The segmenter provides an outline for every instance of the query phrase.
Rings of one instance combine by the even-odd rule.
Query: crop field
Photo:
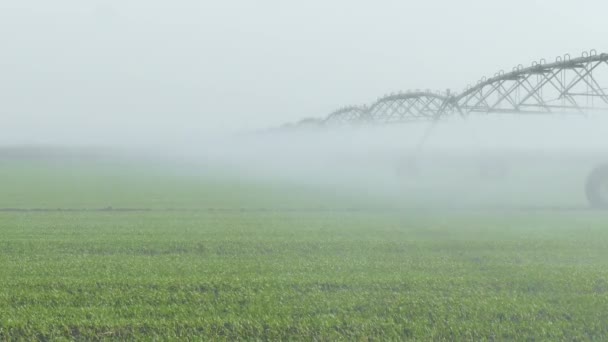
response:
[[[417,196],[408,197],[406,190],[380,194],[358,189],[251,180],[234,174],[205,170],[184,172],[166,166],[112,162],[2,160],[0,174],[0,340],[118,340],[139,339],[170,340],[522,340],[608,340],[608,213],[587,210],[579,189],[579,171],[573,171],[572,179],[550,179],[546,185],[494,188],[488,184],[484,193],[470,194],[490,207],[445,208],[428,206]]]

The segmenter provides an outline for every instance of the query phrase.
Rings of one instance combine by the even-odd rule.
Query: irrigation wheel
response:
[[[396,167],[396,172],[398,176],[403,177],[415,177],[419,175],[419,170],[417,160],[414,158],[406,158],[401,160],[400,160]]]
[[[508,177],[510,170],[508,165],[505,161],[497,159],[483,159],[478,164],[479,176],[481,179],[494,180],[502,180]]]
[[[592,171],[587,180],[586,189],[586,194],[588,199],[590,203],[594,208],[603,209],[608,209],[608,162],[607,164],[603,164],[597,167]]]

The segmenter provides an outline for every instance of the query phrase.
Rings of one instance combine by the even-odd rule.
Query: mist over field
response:
[[[559,118],[551,117],[476,117],[467,119],[453,118],[445,122],[389,126],[329,127],[304,127],[297,129],[256,134],[227,141],[208,150],[209,160],[238,170],[242,177],[270,179],[310,185],[356,189],[361,196],[386,195],[409,200],[398,206],[416,206],[416,196],[420,196],[418,205],[458,206],[465,204],[480,208],[497,205],[524,206],[534,205],[538,206],[577,205],[584,207],[584,181],[592,168],[606,160],[605,152],[608,145],[604,131],[608,120],[601,116],[590,117],[572,116]],[[484,170],[498,167],[502,169],[498,175],[484,174]],[[550,189],[550,197],[534,196]],[[570,195],[572,201],[561,201]],[[518,193],[518,200],[512,197]]]
[[[54,144],[5,145],[0,154],[8,162],[14,159],[46,159],[59,163],[66,160],[96,162],[126,162],[133,167],[151,165],[172,170],[174,176],[204,182],[206,177],[221,175],[223,182],[237,181],[284,186],[304,186],[313,191],[347,194],[370,199],[363,207],[406,210],[414,208],[441,209],[461,208],[482,209],[586,208],[584,182],[593,167],[605,162],[608,145],[604,129],[608,124],[608,117],[598,112],[587,115],[477,115],[465,118],[454,116],[436,123],[429,122],[389,125],[345,125],[307,126],[287,128],[173,137],[156,135],[144,125],[131,137],[111,133],[111,139],[61,137],[57,137]],[[343,208],[351,204],[333,203],[334,208]]]
[[[230,1],[188,0],[6,0],[0,2],[0,341],[128,341],[132,340],[275,341],[608,341],[608,50],[605,0],[417,1],[388,0]]]

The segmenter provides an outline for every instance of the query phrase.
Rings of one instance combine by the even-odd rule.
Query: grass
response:
[[[605,213],[579,210],[425,210],[385,208],[394,198],[368,197],[283,184],[256,183],[211,175],[188,177],[163,168],[123,166],[75,165],[67,166],[17,162],[4,165],[2,208],[146,208],[150,211],[12,211],[0,212],[0,340],[108,340],[112,339],[287,340],[608,340],[608,222]]]

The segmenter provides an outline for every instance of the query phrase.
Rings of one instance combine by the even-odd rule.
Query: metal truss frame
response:
[[[608,99],[606,79],[599,80],[595,76],[598,71],[608,73],[608,53],[598,54],[594,49],[577,58],[572,58],[568,55],[557,57],[554,63],[548,63],[544,60],[533,62],[530,67],[518,66],[508,73],[501,71],[490,78],[483,78],[474,86],[470,86],[459,94],[432,92],[428,90],[393,94],[380,98],[370,106],[350,106],[337,110],[318,122],[329,125],[344,124],[375,123],[385,124],[424,121],[436,121],[451,115],[465,116],[477,113],[542,114],[567,113],[579,113],[583,114],[596,110],[608,110]]]

